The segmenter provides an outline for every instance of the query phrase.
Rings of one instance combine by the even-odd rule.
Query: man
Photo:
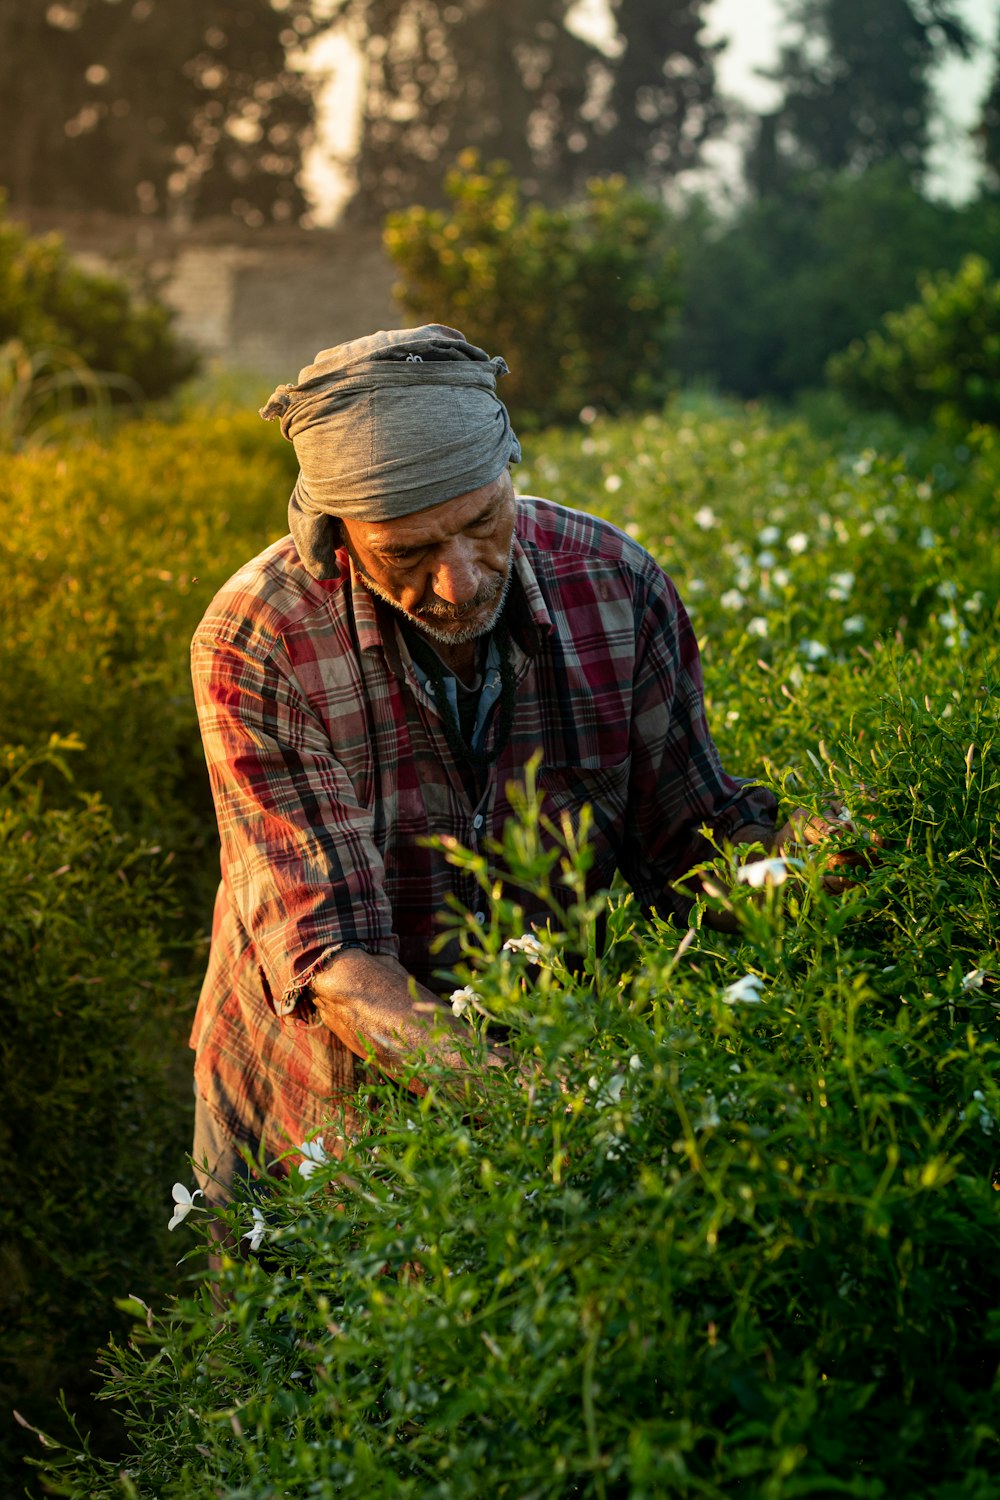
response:
[[[516,498],[509,468],[521,455],[495,384],[507,367],[443,325],[375,334],[322,352],[294,386],[280,386],[263,411],[294,444],[301,469],[289,507],[291,533],[238,571],[210,606],[192,642],[194,684],[221,835],[222,867],[209,966],[193,1032],[199,1100],[195,1157],[210,1198],[224,1196],[243,1145],[279,1157],[348,1105],[361,1059],[371,1056],[390,1074],[411,1051],[430,1045],[431,1026],[456,1027],[434,975],[449,959],[430,952],[449,895],[485,921],[479,889],[424,840],[438,834],[478,848],[512,815],[507,789],[540,750],[539,780],[550,815],[593,807],[591,890],[600,889],[621,869],[645,907],[687,914],[673,884],[710,852],[698,830],[707,823],[721,842],[774,841],[775,800],[766,789],[725,775],[706,724],[696,639],[672,585],[648,553],[609,524],[539,499]]]

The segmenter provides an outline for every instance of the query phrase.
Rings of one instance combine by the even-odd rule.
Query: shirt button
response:
[[[485,912],[480,911],[475,913],[474,919],[478,925],[482,926],[486,920],[486,916]]]
[[[472,821],[472,825],[473,829],[478,830],[483,826],[484,818],[482,814],[476,814]]]

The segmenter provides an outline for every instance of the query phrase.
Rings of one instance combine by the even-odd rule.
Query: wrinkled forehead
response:
[[[509,470],[506,466],[495,479],[484,485],[429,507],[387,520],[371,521],[344,518],[341,525],[352,542],[374,551],[387,553],[440,544],[490,518],[513,501],[514,489]]]

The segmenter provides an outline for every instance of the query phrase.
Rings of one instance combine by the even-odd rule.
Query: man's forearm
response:
[[[314,1002],[324,1024],[356,1055],[365,1058],[373,1054],[379,1066],[393,1076],[401,1072],[407,1060],[422,1051],[449,1067],[460,1069],[464,1061],[456,1043],[469,1035],[468,1030],[430,990],[416,982],[395,959],[351,947],[338,954],[324,970],[314,976],[311,983]],[[502,1052],[491,1048],[484,1060],[491,1065],[503,1065],[508,1061]]]

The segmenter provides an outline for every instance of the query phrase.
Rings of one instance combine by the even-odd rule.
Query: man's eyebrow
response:
[[[381,543],[377,541],[369,544],[370,549],[386,557],[400,558],[424,551],[435,544],[431,542],[408,544],[387,542]],[[490,501],[481,512],[467,522],[462,531],[469,530],[489,519],[498,509],[500,501]]]

